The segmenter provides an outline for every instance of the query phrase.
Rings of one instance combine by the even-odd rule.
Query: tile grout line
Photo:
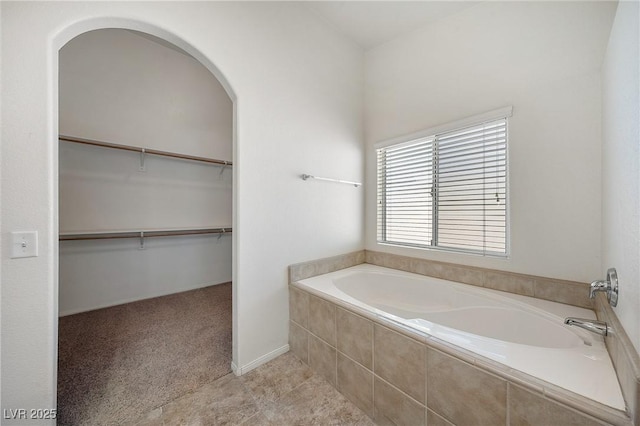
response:
[[[426,408],[426,405],[420,402],[410,395],[405,392],[401,389],[399,388],[380,376],[376,375],[375,377],[379,378],[380,380],[390,386],[397,391],[401,393],[405,396],[409,398],[418,405]]]
[[[371,365],[373,378],[372,383],[372,399],[373,413],[373,417],[374,423],[377,416],[376,402],[375,393],[376,389],[375,382],[376,384],[375,362],[376,358],[375,353],[375,325],[372,321],[371,329],[372,328],[371,348],[372,358],[372,363]]]
[[[510,401],[511,395],[510,397],[511,390],[511,386],[509,381],[507,381],[506,386],[506,426],[509,426],[511,421],[510,418],[510,410],[511,412],[510,405]]]
[[[428,346],[425,341],[424,348],[425,352],[424,353],[425,357],[424,366],[424,395],[425,417],[425,422],[427,422],[428,414],[428,385],[429,367],[428,369],[429,363],[429,350]]]
[[[245,384],[244,380],[240,379],[240,377],[238,377],[239,380],[243,389],[251,396],[251,398],[258,408],[260,413],[261,411],[262,413],[262,409],[258,403],[255,396],[254,392]]]
[[[334,370],[335,376],[336,390],[340,389],[339,388],[338,379],[338,350],[339,352],[338,345],[338,328],[337,319],[338,315],[337,311],[338,307],[333,303],[333,315],[334,329],[335,347]]]

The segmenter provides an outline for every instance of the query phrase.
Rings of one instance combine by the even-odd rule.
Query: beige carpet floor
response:
[[[58,393],[58,425],[104,425],[131,424],[147,413],[230,372],[232,337],[231,296],[231,282],[205,288],[64,317],[59,320]]]

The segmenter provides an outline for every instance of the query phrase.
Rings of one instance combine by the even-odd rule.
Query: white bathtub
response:
[[[363,264],[335,272],[299,281],[298,285],[314,293],[328,296],[411,328],[424,335],[445,341],[561,387],[620,410],[625,410],[625,405],[616,376],[602,337],[578,328],[564,325],[564,317],[571,316],[596,319],[594,312],[586,309],[443,280],[367,264]]]

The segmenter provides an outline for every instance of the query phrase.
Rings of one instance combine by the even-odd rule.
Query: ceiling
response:
[[[448,0],[434,1],[430,0],[396,1],[392,0],[380,1],[336,1],[328,0],[326,1],[302,1],[308,8],[326,22],[365,50],[375,47],[427,24],[478,4],[480,1],[468,1]],[[186,53],[172,44],[156,37],[135,31],[131,32],[156,42],[181,53]]]
[[[477,1],[450,1],[309,1],[304,3],[312,10],[339,31],[365,49],[370,49],[429,23],[468,8],[477,4]]]

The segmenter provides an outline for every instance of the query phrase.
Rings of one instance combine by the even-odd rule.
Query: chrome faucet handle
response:
[[[615,268],[609,268],[607,272],[607,281],[609,284],[609,290],[607,293],[607,298],[611,306],[617,306],[619,289],[618,281],[617,272]]]
[[[598,292],[608,292],[609,290],[609,283],[605,280],[598,280],[594,281],[590,284],[589,297],[591,299],[595,298],[595,293]]]
[[[618,297],[618,282],[617,273],[614,267],[607,270],[607,276],[606,280],[599,280],[593,281],[590,285],[589,296],[591,299],[595,298],[595,292],[606,292],[607,296],[607,300],[609,301],[610,305],[615,307],[617,305]]]

